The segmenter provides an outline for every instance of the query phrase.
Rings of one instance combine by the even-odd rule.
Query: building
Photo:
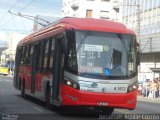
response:
[[[14,62],[15,58],[16,49],[18,42],[26,36],[25,34],[24,34],[13,33],[9,35],[8,48],[3,51],[2,52],[1,59],[1,63],[9,63],[10,61]]]
[[[109,19],[115,21],[121,21],[121,13],[119,7],[117,7],[118,5],[118,1],[122,1],[120,0],[63,0],[62,13],[62,17],[71,17],[88,18],[94,18]]]
[[[140,38],[141,50],[143,53],[148,52],[153,52],[160,51],[160,47],[156,45],[159,44],[160,46],[160,42],[158,41],[160,36],[159,37],[160,29],[160,0],[123,0],[122,6],[123,4],[122,17],[123,15],[122,19],[123,23],[124,23],[130,28],[137,32],[138,32],[138,26],[140,30]],[[138,7],[139,5],[139,9]]]
[[[143,57],[144,56],[145,56],[142,61],[140,66],[140,79],[144,79],[142,78],[148,79],[152,79],[156,77],[160,77],[160,70],[159,73],[156,73],[152,70],[155,68],[160,68],[160,61],[158,56],[155,55],[158,53],[160,53],[160,9],[160,0],[123,0],[122,3],[123,8],[122,11],[122,21],[130,28],[136,32],[139,38],[140,48]]]

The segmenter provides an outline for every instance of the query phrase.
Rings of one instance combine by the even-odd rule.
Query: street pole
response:
[[[10,40],[10,68],[9,66],[10,70],[10,77],[12,74],[12,70],[11,69],[12,65],[11,60],[12,62],[12,39],[13,41],[12,37],[13,37],[11,33]]]

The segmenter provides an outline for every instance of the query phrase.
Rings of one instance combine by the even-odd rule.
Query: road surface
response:
[[[13,86],[13,78],[0,75],[0,114],[1,112],[0,120],[6,120],[5,118],[11,118],[7,120],[11,120],[59,120],[82,120],[82,119],[86,120],[90,120],[109,119],[104,115],[97,115],[94,111],[89,108],[84,109],[84,108],[77,107],[79,108],[65,108],[61,109],[53,107],[52,109],[49,109],[45,107],[44,103],[40,101],[30,97],[28,97],[25,99],[20,96],[20,91],[15,90]],[[160,103],[149,102],[143,101],[139,101],[138,100],[136,109],[131,111],[132,110],[116,109],[114,110],[113,116],[120,120],[120,119],[124,119],[125,116],[126,119],[130,119],[134,117],[135,119],[142,118],[142,114],[143,115],[155,114],[155,116],[147,116],[147,120],[155,120],[160,119],[160,115],[157,117],[158,112],[160,114],[160,107]],[[62,111],[64,112],[59,112]]]

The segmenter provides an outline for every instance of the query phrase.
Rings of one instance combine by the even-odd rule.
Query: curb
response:
[[[13,76],[8,75],[6,76],[0,75],[0,77],[4,78],[8,78],[13,79]]]
[[[158,98],[159,99],[146,98],[138,98],[137,96],[137,101],[142,101],[155,103],[160,103],[160,99]]]

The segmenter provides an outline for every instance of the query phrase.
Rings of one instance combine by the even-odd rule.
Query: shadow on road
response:
[[[45,118],[46,118],[45,120],[49,120],[55,118],[57,119],[55,120],[59,120],[63,118],[64,120],[64,118],[68,120],[73,120],[71,119],[76,120],[82,119],[89,120],[87,119],[94,120],[112,120],[113,117],[109,117],[106,115],[102,115],[94,111],[92,107],[84,107],[80,106],[76,107],[65,106],[61,107],[52,106],[50,107],[46,107],[45,103],[39,100],[29,96],[26,96],[25,99],[30,102],[36,104],[53,112],[53,114],[45,114],[41,113],[43,114],[31,115],[20,115],[20,118],[24,118],[19,120],[25,120],[29,119],[30,120],[30,119],[37,120],[43,120]],[[122,114],[121,116],[117,116],[120,117],[115,119],[117,120],[126,120]],[[23,99],[20,95],[17,95],[17,97],[19,97]],[[114,116],[114,117],[118,115],[113,114]],[[27,119],[24,119],[25,118]]]

